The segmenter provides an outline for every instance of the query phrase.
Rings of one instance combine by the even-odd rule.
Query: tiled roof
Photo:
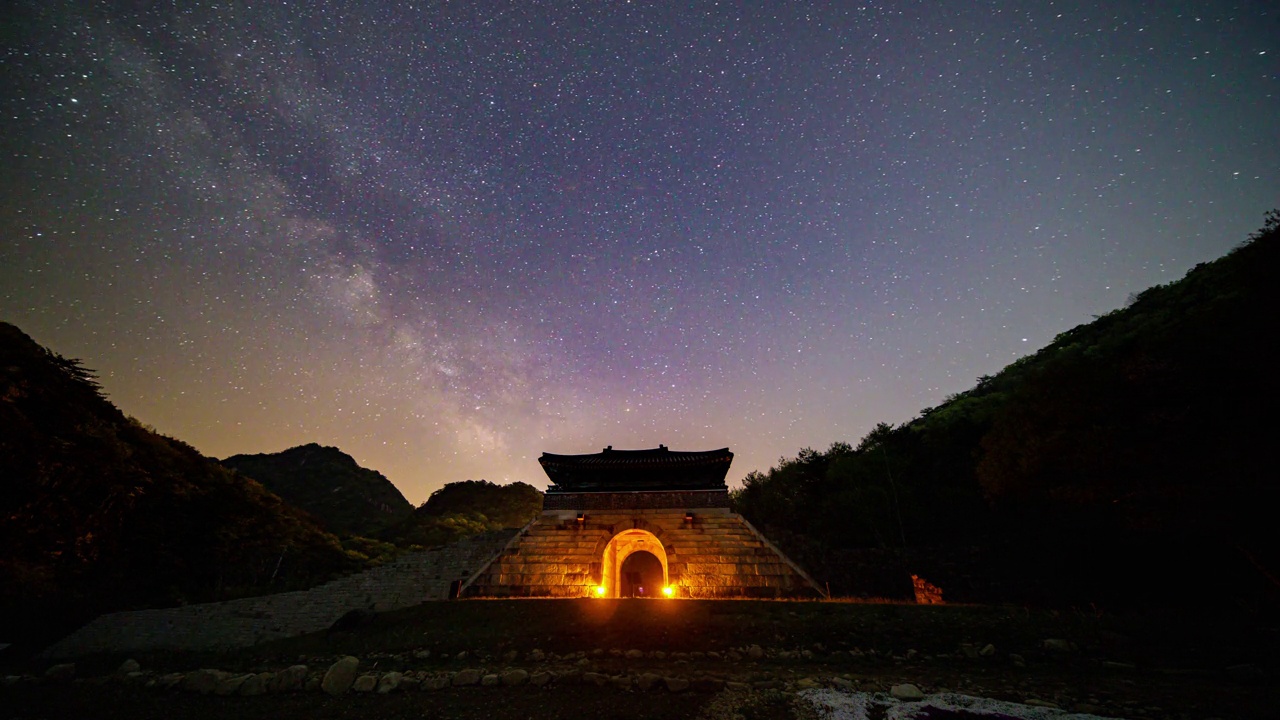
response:
[[[664,446],[652,449],[636,450],[615,450],[610,447],[599,453],[578,455],[561,455],[545,453],[538,460],[553,483],[548,492],[685,489],[725,489],[724,480],[733,457],[728,448],[708,451],[673,451]]]

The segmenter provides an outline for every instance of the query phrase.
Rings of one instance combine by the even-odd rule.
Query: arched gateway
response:
[[[466,597],[596,597],[685,598],[818,596],[822,593],[810,578],[740,516],[730,511],[725,480],[733,455],[728,449],[699,452],[677,452],[661,446],[650,450],[613,450],[587,455],[543,455],[538,459],[552,483],[544,496],[543,512],[487,567],[476,573],[460,592]]]

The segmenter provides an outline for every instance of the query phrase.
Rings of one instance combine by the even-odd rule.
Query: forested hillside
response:
[[[523,527],[542,510],[542,493],[528,484],[519,482],[501,486],[484,480],[475,481],[469,480],[447,484],[435,492],[405,520],[384,532],[384,538],[402,546],[435,546],[489,530]]]
[[[0,323],[0,549],[0,629],[8,640],[39,630],[40,619],[71,622],[105,610],[198,601],[301,587],[318,582],[352,565],[334,537],[253,480],[239,476],[179,441],[160,435],[125,415],[103,396],[91,371],[44,348],[11,324]]]
[[[867,592],[867,571],[856,559],[876,553],[898,562],[897,589],[909,591],[908,572],[946,555],[957,585],[965,574],[986,577],[986,589],[973,594],[1035,601],[1108,604],[1233,602],[1252,606],[1275,601],[1280,565],[1273,514],[1280,498],[1272,462],[1276,423],[1267,419],[1278,395],[1280,292],[1280,214],[1272,212],[1265,227],[1225,257],[1193,268],[1182,280],[1145,290],[1120,309],[1063,333],[1048,346],[898,426],[881,423],[855,446],[838,442],[824,451],[806,449],[765,473],[752,473],[734,495],[735,507],[801,557],[839,593]]]
[[[236,455],[222,460],[222,464],[254,479],[289,503],[310,513],[329,531],[343,535],[372,536],[409,515],[413,507],[390,481],[379,472],[361,467],[354,459],[337,448],[312,443],[275,453]]]

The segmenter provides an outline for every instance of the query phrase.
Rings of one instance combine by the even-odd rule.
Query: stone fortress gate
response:
[[[665,446],[644,450],[615,450],[610,446],[599,453],[580,455],[543,454],[538,460],[551,480],[540,516],[523,529],[493,561],[462,585],[459,594],[465,597],[754,598],[813,597],[823,594],[816,583],[744,519],[730,510],[725,478],[734,455],[727,449],[697,452],[673,452]]]

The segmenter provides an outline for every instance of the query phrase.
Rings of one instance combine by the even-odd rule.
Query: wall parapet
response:
[[[685,490],[679,491],[582,492],[576,493],[548,492],[544,497],[543,510],[612,510],[729,508],[728,490]]]

